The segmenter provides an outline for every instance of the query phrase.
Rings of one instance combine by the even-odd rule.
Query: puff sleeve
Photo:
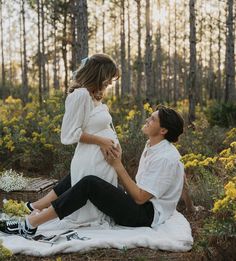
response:
[[[65,115],[64,113],[61,129],[61,143],[66,145],[71,144],[78,143],[80,139],[80,137],[88,121],[91,109],[92,109],[92,101],[88,91],[84,88],[80,88],[75,90],[67,96],[65,103]]]

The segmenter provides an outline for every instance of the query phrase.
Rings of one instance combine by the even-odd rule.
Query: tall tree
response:
[[[41,6],[40,4],[41,10],[41,40],[42,38],[41,47],[42,47],[41,52],[41,58],[42,76],[42,86],[43,96],[47,95],[48,91],[47,89],[46,78],[46,64],[45,47],[45,12],[44,8],[45,4],[45,0],[41,0]]]
[[[126,61],[126,57],[125,38],[125,20],[124,22],[125,14],[125,0],[121,0],[120,3],[120,51],[121,69],[121,96],[124,97],[124,96],[127,92],[127,85],[126,78],[127,80]]]
[[[226,75],[225,92],[225,102],[231,102],[235,101],[235,70],[234,43],[235,39],[234,38],[234,21],[233,8],[234,0],[227,0],[227,20],[226,25],[227,29],[226,34],[226,52],[225,71]]]
[[[76,18],[77,24],[77,43],[78,49],[76,59],[77,57],[77,64],[80,64],[81,60],[86,57],[88,56],[88,15],[87,4],[87,0],[76,0],[76,9],[77,13]]]
[[[208,85],[209,99],[213,99],[215,98],[214,91],[214,80],[213,63],[213,51],[212,47],[213,43],[213,24],[211,23],[209,23],[209,56],[208,73]],[[210,14],[210,19],[212,22],[212,18]]]
[[[162,54],[161,35],[161,22],[159,21],[157,25],[156,42],[156,69],[157,71],[155,75],[156,75],[156,78],[155,95],[157,95],[157,98],[162,101],[163,97],[162,78]],[[161,8],[161,4],[160,0],[157,0],[157,7],[159,11]]]
[[[190,60],[189,79],[189,84],[188,88],[189,94],[189,122],[192,123],[195,119],[195,111],[196,99],[195,101],[196,93],[196,27],[195,20],[196,22],[195,11],[195,4],[196,0],[189,0],[189,4],[190,22],[190,39],[189,37],[190,43]]]
[[[222,79],[221,68],[221,43],[222,45],[221,36],[221,9],[220,2],[218,2],[219,11],[218,16],[218,24],[217,22],[218,30],[218,55],[217,72],[217,91],[216,89],[217,100],[220,101],[221,99],[221,83]]]
[[[71,44],[71,70],[74,71],[76,70],[77,58],[76,56],[77,52],[76,34],[76,5],[75,0],[71,0],[70,3],[70,14],[71,22],[70,26]],[[64,14],[64,22],[65,20],[65,12]],[[65,29],[65,24],[64,27]],[[66,51],[65,49],[64,51]]]
[[[64,0],[63,7],[63,21],[62,38],[62,56],[64,64],[65,73],[64,82],[65,94],[67,93],[68,87],[68,69],[67,52],[67,26],[68,10],[70,7],[70,3],[67,3],[67,0]],[[72,61],[72,65],[71,68],[73,72],[75,68],[72,67],[75,66],[75,62],[73,63]],[[72,36],[72,38],[71,42],[73,42],[74,38],[73,37],[75,36]],[[71,25],[72,23],[72,17],[71,19]],[[73,49],[73,46],[72,47]],[[72,57],[73,59],[73,56]]]
[[[150,0],[146,0],[146,11],[145,15],[146,19],[145,18],[146,26],[146,40],[145,59],[145,67],[146,85],[146,95],[148,99],[151,99],[153,96],[154,92],[153,88],[152,73],[152,41],[151,28],[150,9]]]
[[[21,0],[21,7],[22,25],[23,37],[22,35],[23,41],[23,59],[22,84],[23,96],[22,98],[24,105],[28,102],[28,95],[29,91],[28,82],[28,71],[27,60],[26,43],[26,36],[25,19],[25,0]]]
[[[1,38],[1,53],[2,63],[1,62],[2,69],[2,97],[4,101],[5,98],[5,86],[6,82],[5,69],[4,52],[4,45],[3,36],[4,38],[3,33],[3,14],[2,10],[3,6],[3,1],[1,0],[0,3],[0,14],[1,18],[0,16]]]
[[[137,6],[137,21],[138,25],[137,25],[138,43],[138,48],[137,65],[137,97],[139,101],[141,98],[141,90],[142,72],[142,66],[141,49],[141,2],[140,0],[136,0]]]
[[[105,18],[106,14],[105,9],[105,0],[102,0],[102,49],[104,54],[106,52],[105,43]]]
[[[42,106],[42,68],[41,63],[42,65],[41,52],[41,14],[40,16],[41,11],[40,4],[41,6],[41,1],[39,0],[37,0],[37,27],[38,37],[37,41],[38,45],[37,53],[38,70],[39,78],[38,86],[39,98],[39,104],[41,108]]]
[[[177,48],[177,14],[176,1],[174,4],[174,91],[173,89],[174,107],[175,105],[176,107],[179,94],[178,96],[178,84],[177,79],[178,69],[178,65]]]
[[[168,4],[168,54],[167,71],[166,79],[167,81],[167,93],[166,95],[167,99],[167,103],[169,103],[171,98],[172,87],[172,83],[171,81],[172,77],[171,62],[171,16],[172,18],[171,14],[170,1]]]
[[[53,35],[53,88],[58,90],[59,88],[58,72],[58,59],[57,36],[58,32],[57,27],[57,20],[58,20],[57,16],[58,10],[56,1],[54,0],[52,4],[53,5],[52,7],[53,13],[51,19],[52,19]]]
[[[127,12],[128,28],[128,33],[127,37],[128,39],[127,56],[127,93],[130,93],[131,87],[131,36],[130,19],[130,1],[127,1]]]

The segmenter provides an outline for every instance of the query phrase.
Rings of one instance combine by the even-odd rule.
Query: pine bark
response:
[[[21,11],[22,23],[23,43],[23,59],[22,84],[22,88],[23,94],[22,98],[24,106],[28,101],[28,95],[29,91],[28,82],[28,71],[27,60],[26,43],[26,36],[25,19],[25,0],[21,0]]]
[[[137,6],[137,20],[138,24],[137,28],[138,40],[138,48],[137,65],[137,99],[140,100],[141,98],[141,91],[142,73],[142,65],[141,48],[141,2],[140,0],[136,0]]]
[[[195,120],[195,116],[196,94],[196,28],[195,19],[196,21],[195,12],[195,4],[196,0],[189,0],[190,23],[190,60],[189,79],[189,84],[188,88],[189,94],[189,123],[191,124]]]
[[[4,44],[3,37],[4,39],[3,32],[3,19],[2,4],[3,6],[2,0],[0,2],[0,10],[1,14],[0,12],[1,17],[0,19],[1,35],[1,57],[2,61],[1,66],[2,66],[1,70],[2,82],[2,99],[4,100],[6,97],[6,93],[4,92],[6,92],[5,88],[6,82],[5,65],[4,48]]]
[[[42,65],[41,58],[41,14],[40,16],[41,11],[40,4],[41,6],[41,1],[39,0],[37,0],[37,14],[38,18],[37,20],[38,38],[38,69],[39,79],[38,83],[39,101],[39,106],[42,107],[42,68],[41,63]]]
[[[234,54],[235,56],[234,49],[234,16],[233,12],[234,4],[234,0],[227,0],[227,10],[226,35],[226,54],[225,71],[226,75],[225,92],[225,102],[231,102],[235,101],[235,59]]]
[[[122,0],[120,4],[121,5],[120,8],[120,51],[121,69],[121,97],[124,97],[127,91],[127,85],[126,78],[127,80],[126,62],[126,57],[125,38],[125,23],[124,19],[125,15],[125,0]]]
[[[146,97],[149,99],[153,98],[154,93],[153,89],[152,72],[152,37],[151,32],[150,5],[150,0],[146,0],[146,40],[145,59],[145,67],[146,85]]]
[[[77,28],[77,46],[78,46],[76,58],[77,65],[80,64],[82,59],[86,57],[88,57],[88,17],[87,4],[87,0],[76,0],[76,8],[77,12],[76,17],[77,24],[76,22]]]

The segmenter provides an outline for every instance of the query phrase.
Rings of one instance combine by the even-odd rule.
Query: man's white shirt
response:
[[[136,177],[136,181],[138,186],[142,189],[152,194],[154,196],[149,200],[153,203],[154,211],[154,218],[152,224],[152,228],[157,228],[159,224],[165,222],[174,212],[182,192],[184,179],[184,165],[180,160],[181,156],[175,146],[171,144],[171,143],[164,139],[159,143],[155,145],[151,146],[147,143],[141,157],[138,170]]]

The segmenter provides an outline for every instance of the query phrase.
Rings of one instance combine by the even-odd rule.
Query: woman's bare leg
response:
[[[51,202],[58,198],[58,197],[54,191],[55,190],[51,190],[50,192],[40,199],[32,203],[31,202],[31,206],[35,209],[42,210],[49,207],[51,204]]]

